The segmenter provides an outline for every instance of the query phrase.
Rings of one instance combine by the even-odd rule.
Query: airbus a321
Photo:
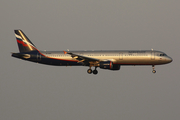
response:
[[[98,73],[97,69],[98,67],[102,69],[112,70],[113,71],[120,70],[120,67],[126,65],[148,65],[152,66],[152,72],[156,74],[155,65],[159,65],[166,64],[172,62],[172,58],[166,55],[164,52],[152,50],[130,50],[102,51],[41,51],[36,48],[36,47],[21,30],[14,30],[19,49],[19,53],[12,53],[12,56],[21,59],[33,62],[38,63],[49,65],[60,66],[88,66],[89,68],[86,72],[90,74],[92,73],[96,75]],[[90,68],[94,67],[95,69],[93,70]]]

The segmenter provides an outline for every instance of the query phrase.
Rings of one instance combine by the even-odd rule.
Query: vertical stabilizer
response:
[[[24,52],[28,52],[37,50],[35,46],[28,38],[23,32],[22,30],[14,30],[16,39],[17,41],[20,53]]]

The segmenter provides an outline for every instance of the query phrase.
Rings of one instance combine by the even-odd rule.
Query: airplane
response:
[[[95,51],[68,51],[70,50],[64,51],[41,51],[36,48],[36,47],[23,32],[24,31],[17,29],[19,30],[14,30],[19,49],[19,53],[12,53],[12,57],[18,58],[20,59],[42,64],[58,66],[88,66],[89,68],[86,72],[90,74],[93,73],[94,75],[98,74],[97,68],[98,68],[115,71],[120,70],[121,66],[130,65],[134,65],[132,66],[139,65],[151,65],[153,70],[151,71],[156,74],[155,65],[160,65],[167,64],[173,61],[173,59],[165,54],[164,52],[152,50],[111,50],[101,51],[103,50]],[[91,67],[95,67],[94,71],[93,69],[92,71]]]

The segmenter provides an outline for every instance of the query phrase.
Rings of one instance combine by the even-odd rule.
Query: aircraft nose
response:
[[[169,56],[167,60],[169,64],[171,62],[174,60],[170,57]]]

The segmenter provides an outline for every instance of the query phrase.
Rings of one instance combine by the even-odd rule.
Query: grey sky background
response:
[[[180,116],[180,80],[179,76],[180,64],[179,65],[180,57],[179,53],[180,37],[180,0],[75,0],[1,0],[0,5],[0,51],[1,55],[0,70],[0,120],[121,120],[179,120]],[[152,74],[152,66],[122,66],[120,71],[113,72],[113,71],[99,69],[99,74],[95,76],[87,74],[88,67],[60,67],[43,65],[20,60],[11,57],[11,52],[18,52],[18,49],[14,34],[14,29],[22,29],[39,50],[64,50],[68,49],[73,50],[147,50],[151,49],[163,51],[173,58],[173,62],[169,64],[156,67],[157,74]]]

